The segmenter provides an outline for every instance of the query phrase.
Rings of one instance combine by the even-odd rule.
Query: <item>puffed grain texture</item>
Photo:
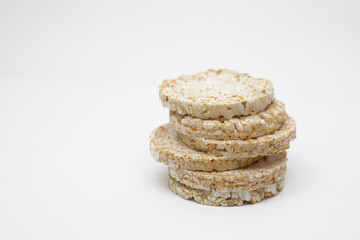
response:
[[[225,191],[240,190],[238,189],[249,191],[272,185],[285,177],[286,169],[286,152],[282,152],[277,154],[265,157],[261,160],[244,168],[233,170],[218,172],[208,172],[192,171],[169,167],[169,173],[172,178],[181,183],[193,188],[211,191]]]
[[[197,189],[188,186],[177,181],[171,177],[169,177],[169,181],[170,189],[176,194],[181,197],[185,199],[193,199],[197,202],[201,204],[213,206],[221,206],[225,207],[230,206],[241,206],[244,202],[255,203],[259,202],[266,197],[270,197],[275,196],[283,189],[284,185],[284,178],[271,185],[254,190],[248,191],[244,190],[224,191],[212,191]]]
[[[174,111],[170,111],[170,125],[180,133],[194,137],[219,140],[232,140],[239,139],[241,140],[253,138],[269,134],[279,129],[283,124],[286,118],[285,105],[280,101],[276,100],[263,111],[253,115],[239,117],[235,117],[231,119],[204,120],[190,116],[184,116]]]
[[[284,151],[290,147],[290,143],[296,136],[296,126],[295,122],[291,117],[287,116],[284,124],[276,131],[274,133],[256,138],[244,140],[216,140],[201,138],[192,137],[192,136],[179,133],[179,137],[191,148],[195,150],[202,151],[218,156],[224,157],[230,160],[235,159],[242,157],[249,157],[262,156],[269,155]]]
[[[231,119],[235,116],[244,116],[257,113],[264,110],[274,99],[274,91],[272,83],[267,80],[259,78],[254,78],[246,74],[241,74],[234,71],[226,70],[215,70],[209,69],[208,71],[199,73],[194,75],[183,75],[175,79],[169,80],[164,80],[159,87],[159,96],[163,105],[173,111],[175,111],[182,115],[188,115],[203,119],[217,119],[222,116],[227,119]]]
[[[152,132],[150,136],[150,148],[152,156],[159,162],[165,163],[168,166],[182,169],[204,171],[221,171],[235,169],[249,165],[263,158],[259,156],[248,158],[240,158],[229,160],[225,157],[219,157],[203,152],[194,150],[190,148],[184,143],[180,139],[177,132],[168,124],[166,124],[159,127]]]

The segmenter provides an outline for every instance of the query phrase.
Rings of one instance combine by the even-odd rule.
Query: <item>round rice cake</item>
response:
[[[231,119],[235,116],[244,116],[257,113],[264,110],[274,99],[274,90],[271,82],[264,79],[251,77],[247,74],[242,74],[234,71],[226,70],[215,70],[209,69],[208,71],[199,73],[194,75],[183,75],[175,79],[168,80],[164,80],[159,87],[159,93],[160,99],[163,105],[173,111],[175,111],[182,115],[188,115],[203,119],[216,119],[223,117],[227,119]]]
[[[177,181],[170,176],[169,181],[170,189],[176,194],[181,197],[185,199],[193,199],[197,202],[201,204],[213,206],[221,206],[225,207],[230,206],[241,206],[244,202],[255,203],[260,202],[263,198],[275,196],[283,189],[284,185],[284,179],[278,181],[271,185],[254,190],[247,191],[247,190],[220,191],[211,191],[198,189],[190,187]]]
[[[159,127],[152,132],[150,136],[150,148],[152,156],[159,162],[165,163],[168,166],[182,169],[204,171],[221,171],[235,169],[249,165],[263,158],[258,156],[247,158],[237,158],[229,161],[226,157],[220,157],[200,151],[193,150],[180,140],[178,134],[168,123]]]
[[[227,119],[221,118],[217,120],[207,120],[196,118],[192,116],[184,116],[174,111],[170,111],[170,124],[174,129],[183,134],[206,139],[225,140],[232,140],[239,139],[241,140],[253,138],[269,134],[279,129],[284,122],[286,118],[285,105],[280,101],[276,100],[265,109],[265,110],[254,115],[238,117],[235,117],[231,119]]]
[[[282,152],[280,153],[265,157],[257,162],[246,167],[233,170],[218,172],[208,172],[192,171],[171,167],[169,167],[169,175],[177,181],[190,187],[210,191],[250,191],[265,188],[280,181],[280,180],[284,179],[286,171],[286,152]]]
[[[179,133],[179,137],[191,148],[195,150],[202,151],[221,157],[224,157],[230,160],[239,158],[240,157],[250,157],[270,155],[287,150],[290,146],[290,141],[296,138],[296,125],[294,119],[286,115],[286,119],[284,123],[278,130],[271,134],[251,139],[243,140],[217,140],[201,138],[197,138],[190,135]]]

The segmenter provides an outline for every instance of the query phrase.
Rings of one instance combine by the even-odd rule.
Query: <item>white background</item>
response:
[[[360,209],[359,109],[360,29],[360,1],[177,1],[12,1],[0,0],[0,239],[129,239],[133,238],[182,239],[194,238],[207,239],[360,239],[359,221]],[[297,138],[290,149],[285,189],[278,196],[254,205],[226,208],[204,206],[177,197],[168,188],[166,167],[154,161],[149,154],[149,134],[154,128],[168,121],[168,111],[159,103],[157,87],[163,79],[203,71],[208,68],[226,68],[270,79],[274,84],[277,98],[285,102],[288,112],[297,120]]]

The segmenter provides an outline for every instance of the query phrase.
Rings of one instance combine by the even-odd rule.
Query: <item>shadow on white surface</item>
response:
[[[310,166],[306,165],[307,161],[304,160],[301,156],[293,154],[288,154],[287,170],[285,180],[285,187],[283,191],[287,194],[302,195],[310,189],[315,180],[314,179],[314,175],[311,170]]]
[[[159,172],[155,175],[153,176],[154,186],[155,187],[161,188],[167,191],[170,191],[168,179],[168,170],[166,168],[162,167],[161,167]]]

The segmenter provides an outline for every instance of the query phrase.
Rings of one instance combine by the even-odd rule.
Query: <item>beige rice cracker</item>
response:
[[[192,171],[170,167],[169,168],[169,173],[172,178],[181,183],[193,188],[211,191],[252,191],[261,188],[265,188],[284,179],[286,168],[286,152],[282,152],[271,156],[267,156],[255,163],[243,168],[220,172],[210,172]]]
[[[152,156],[158,161],[166,164],[170,166],[182,169],[204,171],[221,171],[235,169],[249,165],[257,161],[262,158],[257,156],[249,158],[237,158],[229,161],[226,157],[218,157],[204,152],[193,150],[180,140],[178,134],[168,123],[159,127],[152,132],[150,136],[150,148]]]
[[[279,129],[284,122],[286,118],[285,105],[281,102],[277,100],[268,106],[265,110],[254,115],[237,117],[231,119],[205,120],[189,116],[185,116],[173,111],[170,111],[170,125],[180,133],[194,137],[219,140],[233,140],[238,139],[242,140],[261,136],[269,134]]]
[[[216,119],[223,117],[227,119],[231,119],[235,116],[244,116],[257,113],[264,110],[274,99],[274,91],[272,83],[267,80],[259,78],[254,78],[246,74],[241,74],[234,71],[224,70],[216,70],[209,69],[208,71],[199,73],[194,75],[184,75],[172,80],[164,80],[159,87],[159,91],[160,99],[163,105],[173,111],[175,111],[182,115],[190,115],[198,118],[207,119]]]
[[[244,140],[216,140],[201,138],[192,137],[192,136],[179,133],[179,137],[191,148],[197,150],[206,152],[213,155],[218,156],[224,157],[230,160],[239,158],[240,157],[249,157],[262,156],[269,155],[284,151],[290,147],[290,141],[296,138],[296,126],[295,122],[291,117],[287,116],[284,124],[276,131],[274,133],[256,138]]]
[[[178,195],[186,199],[193,199],[202,204],[217,206],[226,206],[241,205],[245,202],[255,203],[260,202],[263,198],[277,195],[283,189],[286,169],[286,152],[265,157],[265,158],[247,167],[235,170],[220,172],[208,172],[188,171],[169,167],[169,180],[171,190]]]
[[[263,198],[275,196],[283,189],[284,185],[284,180],[280,180],[274,184],[254,190],[249,191],[243,190],[245,191],[212,191],[197,189],[188,186],[177,181],[171,177],[169,178],[170,189],[176,194],[181,197],[185,199],[193,199],[197,202],[205,205],[216,206],[225,206],[223,207],[239,205],[240,207],[244,202],[255,203],[260,202]]]

